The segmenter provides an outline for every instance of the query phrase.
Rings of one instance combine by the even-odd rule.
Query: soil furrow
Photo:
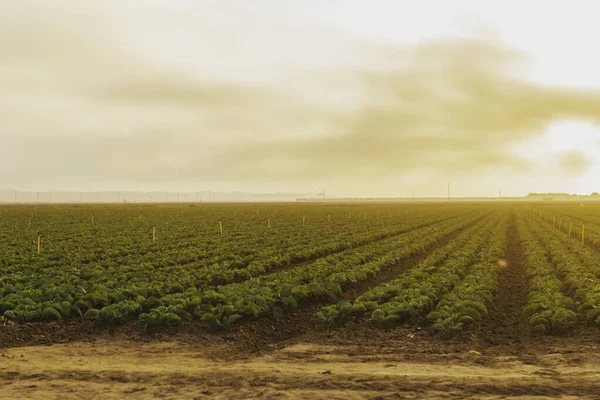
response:
[[[517,220],[515,211],[512,210],[509,217],[507,232],[506,266],[498,273],[498,293],[488,308],[488,313],[479,327],[474,333],[474,345],[478,348],[484,348],[488,351],[496,347],[507,354],[517,354],[525,350],[527,345],[524,341],[529,336],[529,325],[522,311],[527,303],[528,279],[525,272]]]

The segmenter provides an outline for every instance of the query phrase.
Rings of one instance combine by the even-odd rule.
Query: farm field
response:
[[[568,398],[593,396],[600,388],[600,205],[561,203],[461,203],[427,204],[235,204],[0,206],[0,316],[0,398],[120,398],[246,398],[250,397],[367,398],[496,398],[525,395]]]

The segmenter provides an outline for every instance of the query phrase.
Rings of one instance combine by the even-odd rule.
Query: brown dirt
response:
[[[265,398],[356,399],[382,399],[415,398],[445,399],[452,398],[493,399],[523,396],[530,398],[571,398],[594,397],[600,390],[600,357],[596,354],[556,354],[540,355],[534,363],[511,356],[487,356],[469,352],[450,354],[428,354],[417,357],[397,352],[379,353],[377,346],[361,346],[364,355],[356,355],[356,346],[333,346],[309,344],[299,344],[265,355],[243,360],[215,361],[205,357],[204,349],[178,342],[142,344],[126,340],[112,340],[85,343],[75,343],[41,347],[12,348],[0,352],[0,399],[108,399],[127,398],[202,399],[206,398],[231,399]]]
[[[530,345],[527,341],[531,334],[528,322],[522,311],[527,303],[528,281],[523,264],[523,259],[516,214],[513,209],[509,217],[507,232],[507,247],[506,256],[507,266],[498,273],[498,291],[492,303],[488,308],[488,313],[481,326],[474,329],[471,347],[479,349],[488,349],[495,348],[500,354],[518,354],[527,351]]]

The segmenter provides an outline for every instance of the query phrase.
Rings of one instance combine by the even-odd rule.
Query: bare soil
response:
[[[217,349],[192,345],[176,341],[143,343],[114,339],[7,349],[0,352],[0,399],[114,399],[125,398],[202,399],[207,398],[228,399],[273,398],[338,399],[458,398],[489,399],[522,397],[529,398],[594,398],[600,393],[600,356],[595,352],[537,354],[530,358],[508,355],[488,355],[469,351],[422,353],[397,351],[393,348],[374,344],[351,345],[299,343],[257,356],[218,361],[214,356]],[[399,349],[422,348],[418,339],[406,339]]]
[[[500,272],[498,278],[498,291],[493,301],[488,308],[488,314],[481,325],[474,330],[474,334],[472,338],[474,347],[484,349],[496,348],[497,352],[501,354],[517,354],[527,351],[527,339],[531,333],[527,318],[521,313],[527,303],[528,281],[523,264],[523,259],[517,222],[514,210],[509,216],[507,236],[506,266]]]

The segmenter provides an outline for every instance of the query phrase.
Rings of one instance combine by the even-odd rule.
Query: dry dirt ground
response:
[[[512,343],[495,346],[483,344],[477,332],[453,342],[432,340],[427,333],[415,328],[400,328],[390,332],[383,332],[358,326],[351,327],[330,333],[323,332],[264,345],[259,349],[248,350],[241,331],[230,337],[200,338],[182,334],[171,340],[156,338],[148,340],[109,336],[74,342],[0,349],[0,399],[145,399],[149,398],[182,399],[224,398],[229,399],[264,398],[345,399],[460,398],[489,399],[512,398],[600,398],[600,342],[586,328],[567,338],[542,338],[519,351]]]

